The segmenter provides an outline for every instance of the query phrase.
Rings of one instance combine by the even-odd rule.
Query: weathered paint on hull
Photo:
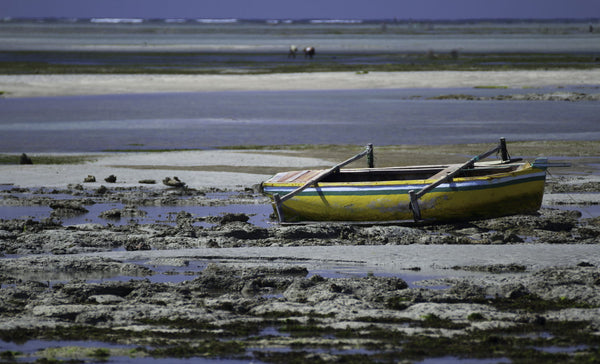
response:
[[[453,220],[467,220],[533,212],[540,208],[544,190],[545,170],[533,168],[526,168],[519,171],[484,177],[458,178],[449,183],[442,184],[419,200],[421,215],[424,220],[444,221]],[[409,191],[419,189],[431,183],[431,180],[413,181],[361,182],[347,183],[319,183],[317,187],[310,187],[282,204],[283,221],[378,221],[413,220],[413,214],[409,207]],[[283,195],[298,187],[294,184],[274,183],[263,185],[265,193],[271,195],[277,193]]]

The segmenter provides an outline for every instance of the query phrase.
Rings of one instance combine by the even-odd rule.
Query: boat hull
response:
[[[443,183],[419,199],[419,205],[422,219],[433,221],[470,220],[534,212],[540,208],[543,196],[546,172],[528,164],[517,171],[474,177],[456,178],[449,182]],[[430,184],[433,180],[424,180],[365,182],[321,182],[304,190],[281,204],[279,220],[283,222],[312,221],[379,221],[412,220],[414,216],[410,206],[409,190],[417,191]],[[270,180],[263,183],[263,192],[273,198],[276,193],[282,196],[298,188],[298,183],[278,183],[276,176]]]

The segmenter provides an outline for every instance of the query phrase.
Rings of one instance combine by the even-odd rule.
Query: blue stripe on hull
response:
[[[398,194],[407,194],[411,190],[419,190],[430,183],[405,185],[407,184],[389,185],[370,185],[330,186],[322,183],[317,188],[311,187],[304,190],[297,196],[306,196],[327,194],[328,195],[375,195]],[[539,180],[544,180],[546,175],[544,171],[517,176],[512,176],[500,178],[444,183],[434,189],[432,192],[461,191],[477,190],[502,187],[508,185],[524,183]],[[271,195],[276,194],[284,195],[296,189],[296,186],[287,187],[279,186],[276,187],[264,186],[264,192]]]

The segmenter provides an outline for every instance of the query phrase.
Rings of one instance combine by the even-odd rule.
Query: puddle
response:
[[[284,295],[282,294],[265,294],[260,297],[267,299],[283,299],[284,297]]]
[[[387,273],[373,272],[368,269],[352,266],[338,266],[325,269],[308,270],[310,271],[306,278],[316,275],[326,278],[359,278],[366,277],[370,275],[378,277],[384,277],[401,278],[406,282],[409,288],[424,288],[436,290],[445,289],[449,288],[451,286],[426,286],[418,283],[422,281],[440,279],[444,276],[434,276],[411,272],[407,271],[395,274]]]
[[[178,358],[159,358],[145,357],[141,358],[119,357],[112,357],[107,361],[103,361],[103,363],[116,364],[138,364],[136,363],[144,364],[148,363],[153,364],[183,364],[187,363],[200,364],[246,364],[251,363],[260,364],[264,362],[253,359],[252,361],[231,359],[212,359],[197,357],[184,359]]]
[[[532,243],[537,243],[539,239],[539,237],[535,237],[523,235],[516,235],[523,240],[523,243],[534,244]]]
[[[154,274],[141,276],[123,275],[118,271],[64,272],[65,271],[24,272],[19,275],[23,279],[48,283],[49,287],[59,283],[67,283],[72,280],[81,280],[87,283],[100,283],[108,281],[115,281],[126,282],[132,280],[147,280],[153,283],[165,283],[176,284],[197,278],[209,264],[227,264],[229,258],[203,259],[171,258],[148,260],[122,260],[123,263],[141,266],[152,270]],[[309,262],[307,278],[317,275],[328,279],[339,278],[344,279],[361,278],[369,276],[401,278],[407,283],[409,288],[422,288],[436,290],[449,288],[449,286],[439,286],[424,285],[423,281],[440,279],[444,276],[428,275],[410,271],[402,271],[395,273],[374,272],[366,267],[347,265],[333,265],[324,267],[319,263],[317,269],[311,269],[310,265],[316,264],[313,262]],[[284,297],[279,293],[272,293],[261,296],[268,299],[279,299]],[[286,261],[290,266],[307,265],[307,261],[292,261]],[[252,266],[257,262],[251,259],[245,260],[239,263],[246,263]],[[15,256],[9,258],[19,258]]]
[[[268,227],[271,221],[272,207],[265,199],[256,198],[254,203],[227,203],[234,201],[238,197],[248,200],[248,195],[239,191],[216,191],[203,194],[203,203],[214,201],[216,205],[200,205],[186,204],[179,206],[175,205],[143,206],[131,205],[140,211],[139,216],[128,216],[124,215],[115,219],[100,217],[102,213],[114,209],[122,210],[129,205],[117,202],[103,202],[82,206],[89,211],[82,214],[67,216],[60,216],[56,218],[65,226],[91,223],[105,225],[149,224],[158,223],[176,226],[176,215],[181,212],[188,212],[195,218],[202,218],[210,216],[217,216],[228,213],[242,213],[249,216],[249,223],[262,227]],[[32,199],[29,205],[12,205],[9,201],[3,205],[0,195],[0,219],[30,219],[39,221],[50,217],[53,210],[47,205],[53,200],[60,201],[85,198],[85,195],[73,195],[59,192],[55,193],[51,190],[42,188],[34,190],[25,189],[17,192],[18,187],[11,184],[0,184],[0,192],[9,192],[3,199],[9,199],[13,196],[23,200]],[[209,227],[213,224],[196,221],[195,226]],[[196,196],[175,196],[179,200],[188,200]],[[28,203],[26,200],[19,203]]]
[[[14,188],[15,188],[14,184],[0,184],[0,192],[9,191]]]
[[[128,349],[133,350],[140,347],[139,345],[130,345],[114,344],[106,342],[78,340],[74,341],[38,340],[32,340],[22,343],[7,342],[0,340],[0,352],[10,351],[20,353],[11,362],[31,362],[38,358],[36,362],[43,360],[37,353],[46,349],[72,347],[75,351],[76,348],[89,349],[99,348],[112,349]],[[163,358],[118,356],[111,356],[106,358],[93,360],[90,362],[98,362],[116,364],[127,364],[142,363],[161,364],[180,363],[219,364],[246,364],[249,360],[223,359],[214,359],[198,357],[186,358]],[[51,358],[49,362],[54,362],[54,359],[65,359],[69,362],[69,358],[58,357],[56,358]],[[253,363],[263,363],[253,359]],[[80,362],[77,359],[73,362]]]
[[[557,346],[543,347],[533,347],[533,349],[546,353],[554,354],[558,354],[562,353],[567,354],[574,353],[578,351],[587,350],[590,348],[588,345],[574,345],[576,346],[562,347]]]
[[[283,337],[289,337],[292,335],[288,333],[283,333],[279,331],[276,327],[268,327],[266,328],[265,328],[259,332],[258,336],[264,336]]]
[[[88,223],[97,223],[105,225],[109,223],[115,225],[126,225],[130,223],[144,224],[159,223],[176,226],[176,215],[181,212],[187,212],[198,218],[210,216],[218,216],[227,213],[244,213],[250,217],[248,222],[257,226],[264,227],[268,227],[270,219],[269,216],[272,212],[272,206],[265,204],[234,204],[218,206],[147,206],[139,207],[138,210],[145,212],[145,216],[141,216],[129,217],[125,216],[118,219],[104,219],[97,216],[101,213],[113,209],[123,209],[125,206],[121,204],[96,204],[85,208],[91,212],[78,216],[61,219],[64,226]],[[195,222],[195,226],[211,227],[212,224],[201,222]]]
[[[0,205],[0,218],[5,219],[31,219],[39,221],[50,216],[52,209],[47,206],[10,206]]]
[[[364,349],[348,349],[344,350],[338,349],[310,349],[312,348],[295,349],[288,347],[262,347],[260,348],[247,348],[247,354],[251,356],[253,352],[258,352],[289,353],[310,353],[319,354],[342,355],[368,355],[368,356],[380,353],[383,351],[379,351]],[[253,363],[256,361],[252,361]]]
[[[370,273],[358,267],[352,266],[336,266],[325,269],[320,269],[310,270],[307,278],[318,275],[324,278],[350,278],[365,277]]]
[[[90,212],[78,215],[59,218],[64,226],[93,223],[104,225],[126,225],[131,223],[142,224],[159,223],[176,226],[176,215],[181,212],[187,212],[198,218],[210,216],[217,216],[227,213],[243,213],[249,216],[249,223],[262,227],[268,227],[271,221],[269,216],[272,212],[272,207],[268,204],[235,204],[216,206],[144,206],[138,208],[143,216],[128,217],[124,216],[117,219],[107,219],[99,217],[101,213],[113,209],[123,209],[125,205],[118,203],[99,203],[83,206]],[[39,221],[50,217],[52,210],[49,206],[12,206],[0,205],[0,219],[30,219]],[[194,226],[210,227],[212,224],[197,221]]]
[[[457,357],[451,356],[445,356],[447,357],[432,358],[426,359],[422,361],[416,362],[414,364],[497,364],[512,363],[511,359],[505,358],[479,359],[465,359]]]
[[[83,340],[69,341],[62,341],[30,340],[24,343],[7,342],[0,340],[0,351],[17,351],[26,354],[33,354],[41,350],[48,348],[65,347],[69,346],[87,348],[95,348],[100,347],[107,348],[122,349],[135,348],[139,346],[135,345],[125,345],[108,343],[96,341],[87,341]]]
[[[578,211],[582,214],[581,218],[593,218],[600,217],[600,204],[592,204],[588,205],[559,205],[543,206],[543,208],[553,208],[566,211]]]

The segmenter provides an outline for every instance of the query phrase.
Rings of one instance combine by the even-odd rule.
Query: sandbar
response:
[[[600,69],[584,70],[562,70],[459,71],[378,72],[362,74],[350,72],[291,73],[222,75],[95,75],[90,74],[46,75],[0,75],[0,90],[4,97],[42,97],[121,94],[196,92],[239,91],[329,90],[374,89],[423,88],[458,88],[491,87],[524,88],[573,86],[591,86],[596,87],[600,85]]]

